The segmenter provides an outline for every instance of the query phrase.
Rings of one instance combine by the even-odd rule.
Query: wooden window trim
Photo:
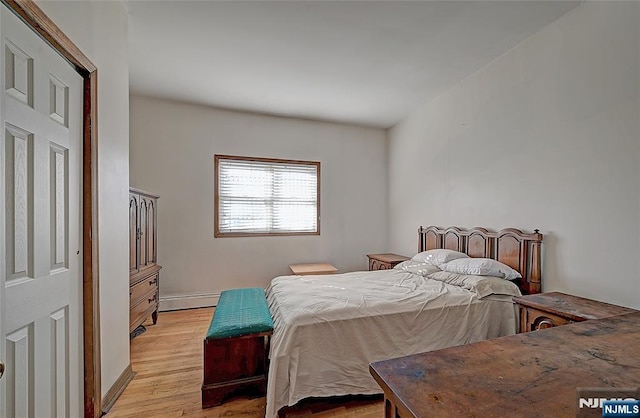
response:
[[[288,236],[309,236],[320,235],[321,227],[321,165],[319,161],[313,161],[254,157],[247,157],[243,156],[215,154],[214,157],[214,237],[219,238],[243,237]],[[218,186],[219,176],[219,160],[232,160],[269,163],[308,165],[315,165],[317,168],[317,229],[313,232],[292,232],[270,233],[253,233],[221,232],[219,229],[219,190]]]

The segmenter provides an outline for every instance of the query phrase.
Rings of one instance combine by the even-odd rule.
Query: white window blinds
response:
[[[278,160],[256,159],[237,157],[216,156],[217,184],[217,227],[216,231],[219,235],[252,234],[314,234],[318,233],[319,163]]]

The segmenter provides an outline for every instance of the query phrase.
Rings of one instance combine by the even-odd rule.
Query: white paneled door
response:
[[[0,380],[0,416],[25,418],[44,417],[79,417],[82,413],[81,269],[81,180],[82,78],[68,63],[3,5],[0,11],[1,59],[2,65],[0,112],[2,124],[0,138],[0,350],[0,358],[5,364],[4,376]]]

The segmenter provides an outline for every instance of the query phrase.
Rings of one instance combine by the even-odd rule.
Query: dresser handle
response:
[[[155,301],[156,299],[156,295],[154,295],[153,298],[148,299],[148,303],[151,303]]]
[[[149,284],[150,286],[156,284],[157,282],[157,278],[154,279],[150,281],[149,280]]]

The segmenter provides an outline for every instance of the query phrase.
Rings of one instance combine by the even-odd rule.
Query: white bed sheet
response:
[[[474,342],[516,333],[517,315],[510,296],[493,295],[481,299],[471,291],[401,270],[376,271],[317,276],[284,276],[273,279],[266,292],[275,326],[271,341],[266,416],[275,417],[279,409],[305,398],[357,394],[375,394],[383,392],[370,374],[367,364],[376,361]]]

